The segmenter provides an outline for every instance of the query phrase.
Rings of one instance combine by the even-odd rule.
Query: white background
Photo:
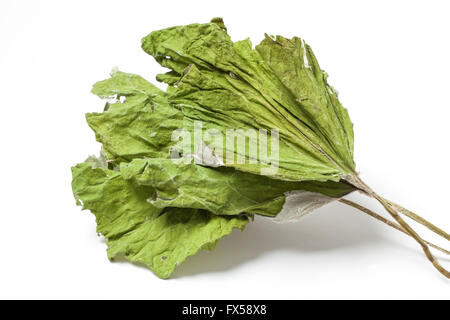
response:
[[[296,224],[278,225],[260,217],[243,232],[237,231],[220,242],[214,252],[201,252],[181,265],[171,280],[160,280],[149,270],[126,263],[110,263],[106,257],[104,242],[96,236],[94,216],[76,206],[70,188],[70,166],[99,151],[99,145],[84,120],[84,113],[102,110],[104,103],[90,93],[91,84],[107,77],[112,67],[117,66],[123,71],[137,73],[152,81],[161,67],[140,49],[140,39],[153,30],[176,25],[207,21],[216,16],[223,16],[234,41],[250,37],[254,43],[261,41],[264,33],[301,36],[313,47],[321,65],[330,75],[329,81],[339,92],[342,103],[348,108],[355,127],[355,158],[362,177],[373,189],[409,208],[449,231],[449,143],[450,5],[448,1],[207,1],[1,1],[0,5],[0,77],[1,133],[0,280],[0,298],[122,298],[175,299],[206,298],[217,299],[408,298],[450,298],[450,282],[434,270],[414,241],[355,210],[338,203],[322,208]],[[349,197],[375,210],[382,211],[374,202],[356,194]],[[439,240],[418,228],[429,239]]]

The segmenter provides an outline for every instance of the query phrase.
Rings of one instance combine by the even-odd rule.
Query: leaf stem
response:
[[[382,197],[376,193],[366,184],[360,179],[358,175],[353,175],[345,178],[346,180],[351,183],[361,191],[370,197],[376,199],[403,229],[413,238],[418,242],[427,258],[433,265],[437,270],[447,278],[450,279],[450,272],[440,265],[440,264],[431,252],[428,245],[403,219],[398,213],[399,209],[392,203]],[[420,222],[421,221],[426,221],[430,225],[432,225],[418,215],[416,219],[421,218]]]
[[[383,199],[391,205],[399,212],[419,223],[426,227],[430,230],[446,239],[450,241],[450,235],[441,229],[413,212],[387,199],[383,198]]]
[[[376,213],[371,210],[356,203],[347,199],[342,198],[338,200],[340,201],[340,202],[350,206],[359,210],[378,220],[395,229],[411,237],[411,235],[400,226],[391,221]],[[430,242],[426,240],[422,240],[431,247],[440,251],[448,255],[450,255],[450,251],[449,251]]]

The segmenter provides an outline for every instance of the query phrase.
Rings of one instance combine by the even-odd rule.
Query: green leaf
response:
[[[129,261],[144,264],[162,278],[168,278],[177,266],[187,258],[202,249],[212,250],[219,239],[231,233],[234,227],[243,230],[248,221],[247,215],[228,217],[214,215],[204,210],[175,208],[160,209],[150,204],[147,200],[156,194],[152,187],[137,185],[130,181],[123,178],[120,172],[100,167],[95,167],[91,157],[88,162],[82,163],[72,168],[73,178],[72,187],[77,203],[95,214],[97,222],[97,231],[106,237],[108,248],[108,257],[112,259],[121,254]]]
[[[173,208],[169,208],[160,216],[154,220],[145,222],[137,228],[131,231],[120,238],[108,241],[108,257],[111,259],[119,255],[124,255],[127,260],[136,263],[142,263],[152,270],[161,278],[168,278],[179,264],[189,256],[193,255],[201,249],[212,250],[219,239],[231,233],[234,227],[243,230],[248,222],[248,217],[243,215],[228,217],[214,215],[204,210]]]
[[[267,63],[271,69],[295,97],[299,97],[298,99],[302,109],[314,119],[316,125],[324,137],[332,137],[333,139],[329,142],[341,155],[343,159],[349,160],[348,166],[354,169],[353,154],[353,127],[347,111],[338,100],[337,93],[327,82],[327,74],[322,71],[314,54],[310,46],[305,43],[302,39],[295,37],[288,39],[278,35],[274,40],[266,34],[266,38],[258,45],[256,46],[256,50]]]
[[[107,238],[112,238],[119,237],[137,227],[145,221],[155,219],[163,210],[151,205],[146,200],[156,192],[151,187],[137,186],[129,181],[123,179],[120,172],[103,168],[94,168],[92,163],[86,162],[72,167],[72,187],[74,195],[78,205],[82,205],[84,209],[88,209],[96,216],[97,226],[97,232],[101,233]]]
[[[102,98],[126,99],[122,102],[116,102],[108,105],[108,109],[101,113],[89,113],[85,116],[89,125],[95,132],[97,140],[102,143],[104,149],[109,159],[113,159],[117,162],[128,161],[140,156],[157,157],[169,157],[170,147],[177,142],[171,140],[172,132],[182,126],[183,115],[177,110],[168,104],[166,93],[157,88],[139,76],[117,71],[109,79],[97,82],[91,91]]]
[[[148,201],[158,208],[172,207],[204,209],[218,215],[237,215],[243,213],[250,213],[274,217],[281,211],[286,200],[285,192],[302,190],[320,194],[334,198],[340,197],[354,190],[350,184],[331,182],[316,182],[312,181],[302,182],[294,182],[271,179],[267,177],[238,171],[232,168],[221,167],[213,168],[197,165],[192,162],[187,162],[183,159],[176,160],[164,159],[136,159],[131,162],[121,164],[120,172],[125,179],[135,181],[138,185],[149,186],[155,188],[155,195]]]
[[[279,171],[272,177],[287,180],[304,180],[337,181],[354,173],[353,152],[353,137],[352,126],[345,110],[340,104],[334,91],[326,82],[326,76],[319,67],[310,48],[295,37],[286,44],[266,39],[255,51],[248,39],[233,43],[220,22],[216,19],[211,23],[174,27],[153,32],[142,40],[142,48],[150,54],[163,66],[171,69],[168,84],[172,86],[168,100],[175,107],[183,111],[185,128],[191,126],[193,121],[202,120],[208,128],[213,128],[225,134],[227,129],[250,129],[263,130],[278,129],[280,138]],[[235,167],[240,170],[260,174],[262,164],[266,159],[258,158],[259,164],[255,165],[225,162],[226,165]],[[238,154],[250,162],[248,152]],[[278,68],[282,60],[287,60],[287,67]],[[225,146],[222,154],[235,151]],[[174,84],[174,74],[179,74],[179,80]],[[290,75],[285,72],[295,65]],[[165,80],[168,76],[159,76],[159,80]],[[213,147],[220,150],[220,144]]]

